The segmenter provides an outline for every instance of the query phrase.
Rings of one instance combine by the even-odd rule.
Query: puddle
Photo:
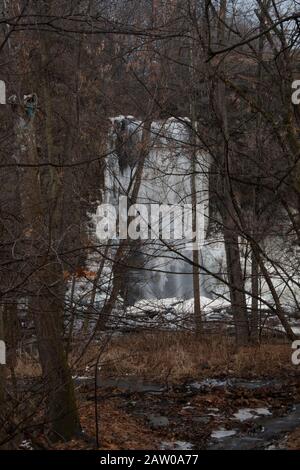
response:
[[[249,380],[232,377],[228,378],[209,378],[183,385],[171,387],[171,395],[165,395],[167,388],[158,383],[148,381],[136,376],[106,377],[99,374],[97,381],[99,388],[116,388],[132,392],[149,393],[149,398],[139,397],[138,401],[126,402],[125,406],[130,406],[130,414],[144,417],[151,428],[169,432],[175,426],[178,437],[182,437],[182,440],[161,442],[161,449],[176,450],[191,450],[194,445],[203,446],[209,449],[265,449],[271,446],[285,434],[300,426],[300,404],[296,405],[289,414],[279,417],[274,417],[268,407],[261,406],[256,408],[239,408],[232,416],[227,416],[222,409],[213,406],[214,402],[198,415],[197,407],[193,401],[187,401],[187,395],[201,395],[214,390],[230,390],[230,394],[240,396],[242,392],[246,397],[248,391],[250,396],[258,394],[263,390],[263,396],[268,396],[268,389],[285,392],[287,386],[275,379],[261,379]],[[206,445],[205,427],[211,424],[215,427],[210,436],[210,442]],[[93,381],[93,377],[79,376],[73,378],[77,382],[84,383],[89,380]],[[237,421],[234,425],[235,429],[226,429],[234,420]]]
[[[277,388],[281,388],[283,387],[283,383],[278,380],[274,379],[262,379],[250,380],[236,379],[232,379],[232,385],[230,385],[234,388],[243,388],[247,390],[255,390],[265,388],[271,388],[275,387]]]
[[[251,434],[234,436],[223,438],[221,442],[217,443],[211,443],[207,449],[244,450],[249,450],[270,448],[275,440],[279,440],[283,435],[292,431],[300,426],[300,404],[294,406],[293,410],[289,414],[279,417],[264,417],[260,419],[260,430],[255,437],[250,435]]]
[[[160,384],[148,382],[142,379],[135,376],[121,377],[114,378],[114,377],[110,378],[98,376],[97,385],[101,388],[107,388],[111,387],[126,390],[130,392],[139,392],[160,393],[164,391],[165,387],[161,386]]]
[[[248,450],[272,448],[283,436],[300,426],[300,404],[296,405],[288,414],[278,417],[272,415],[272,409],[286,409],[284,398],[289,396],[287,384],[275,379],[256,379],[250,380],[233,377],[227,378],[209,378],[184,384],[173,385],[169,389],[158,383],[146,381],[142,378],[133,375],[114,377],[106,377],[99,373],[97,380],[98,388],[118,388],[130,393],[144,393],[149,395],[133,397],[133,401],[126,399],[124,405],[127,411],[134,416],[142,417],[150,428],[159,432],[162,437],[165,431],[165,440],[161,442],[161,449],[172,450],[190,450],[194,448]],[[260,406],[239,408],[233,413],[228,405],[231,399],[246,397],[252,398],[258,396]],[[93,377],[74,377],[75,381],[83,383],[89,380],[93,381]],[[206,400],[205,394],[211,395],[206,408],[200,405]],[[273,397],[273,391],[276,398],[270,402],[265,400],[269,396]],[[217,390],[216,397],[219,401],[214,401],[213,389]],[[183,440],[168,441],[174,436]],[[241,400],[239,405],[249,404]],[[207,435],[211,436],[207,443]]]
[[[209,378],[199,381],[195,381],[186,385],[185,388],[193,392],[199,392],[216,389],[232,389],[239,388],[237,389],[255,390],[263,388],[282,388],[282,384],[278,381],[274,380],[246,380],[234,378]],[[98,374],[97,384],[99,388],[108,388],[110,387],[123,389],[132,392],[146,392],[161,393],[166,391],[166,387],[154,382],[147,381],[137,376],[106,377]],[[93,382],[94,376],[74,376],[73,380],[77,383]]]
[[[160,384],[152,382],[144,381],[142,378],[135,376],[105,377],[98,374],[97,381],[97,386],[100,388],[117,388],[131,392],[139,392],[160,393],[166,390],[166,387],[164,387]],[[73,376],[72,378],[76,384],[83,384],[89,382],[94,382],[94,376]]]

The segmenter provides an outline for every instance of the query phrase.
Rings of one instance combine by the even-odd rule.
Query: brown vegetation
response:
[[[264,344],[236,349],[235,343],[232,337],[226,336],[218,336],[206,337],[200,340],[191,333],[175,332],[143,332],[114,337],[109,343],[101,356],[100,364],[103,375],[116,376],[134,375],[143,378],[161,381],[167,380],[171,382],[181,381],[188,378],[210,377],[230,374],[234,376],[243,377],[272,376],[287,373],[295,368],[290,361],[291,351],[290,344],[277,340],[270,340]],[[93,344],[86,354],[81,364],[92,366],[99,352],[100,345]]]

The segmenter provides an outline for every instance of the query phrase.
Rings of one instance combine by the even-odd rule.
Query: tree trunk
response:
[[[16,132],[19,149],[19,162],[28,164],[37,165],[20,169],[19,179],[22,210],[24,225],[24,237],[27,254],[31,260],[28,285],[31,296],[29,304],[36,331],[40,358],[46,390],[47,414],[47,420],[51,428],[53,437],[57,439],[69,440],[80,431],[80,425],[71,375],[67,362],[64,349],[62,334],[64,299],[64,284],[62,263],[57,258],[57,240],[59,240],[59,200],[60,190],[56,170],[51,168],[45,178],[41,178],[39,167],[39,158],[36,141],[34,117],[29,118],[24,115],[19,118],[16,128]],[[52,161],[53,147],[50,98],[48,92],[44,89],[49,86],[45,77],[42,82],[44,91],[45,107],[46,111],[45,120],[46,148],[48,160]]]
[[[61,281],[62,274],[61,267],[57,262],[55,258],[44,257],[44,265],[35,277],[35,285],[39,292],[34,299],[31,305],[38,341],[38,347],[46,388],[47,416],[51,425],[51,430],[55,438],[68,440],[75,436],[80,432],[80,425],[71,373],[69,369],[63,344],[61,321],[64,306],[61,296],[57,295],[57,286]]]
[[[15,370],[17,363],[17,350],[18,342],[20,338],[20,331],[18,317],[18,309],[17,302],[10,301],[12,302],[4,304],[3,316],[4,324],[4,333],[6,345],[6,358],[7,366],[10,370],[12,383],[16,394],[17,394],[17,383],[15,375]]]
[[[5,397],[5,365],[0,362],[0,445],[2,441],[7,437],[5,430],[6,421],[5,414],[6,409],[7,409]],[[3,306],[0,305],[0,341],[5,343],[4,333],[3,314]],[[1,450],[5,447],[1,446]],[[4,348],[1,348],[2,353]],[[3,343],[0,345],[3,346]]]
[[[236,335],[236,340],[238,347],[249,343],[249,329],[246,303],[244,291],[244,286],[243,275],[240,258],[240,251],[237,230],[235,223],[229,214],[227,217],[223,215],[224,233],[224,239],[226,255],[227,268],[227,272],[229,284],[231,303],[233,312]]]
[[[239,240],[238,239],[239,228],[235,204],[235,196],[232,189],[231,173],[231,157],[229,145],[230,141],[230,136],[228,126],[228,117],[226,97],[226,89],[224,83],[218,80],[218,91],[217,98],[222,130],[223,141],[220,147],[220,163],[222,183],[221,181],[222,190],[221,213],[223,225],[227,272],[230,288],[230,295],[234,318],[236,334],[236,340],[238,347],[249,343],[249,330],[246,301],[245,299],[243,275],[240,258]],[[226,12],[227,4],[226,0],[222,0],[220,4],[220,8],[218,30],[218,41],[221,47],[224,41],[224,24],[226,20]],[[220,67],[224,69],[224,63]]]
[[[196,183],[197,149],[197,116],[196,103],[197,97],[195,92],[196,82],[195,72],[196,62],[195,38],[192,35],[190,46],[190,62],[191,91],[190,109],[191,131],[191,191],[192,213],[192,230],[194,234],[198,234],[195,237],[192,256],[193,260],[193,285],[194,307],[194,314],[196,333],[198,335],[202,334],[203,330],[201,307],[200,275],[199,264],[200,260],[197,219],[197,190]],[[193,14],[196,15],[196,2],[192,4]]]
[[[255,344],[259,343],[259,310],[258,306],[259,288],[259,269],[257,261],[255,256],[253,252],[251,252],[251,288],[252,298],[251,309],[250,332],[251,342]]]

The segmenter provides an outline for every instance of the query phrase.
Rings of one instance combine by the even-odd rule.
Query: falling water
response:
[[[145,161],[141,182],[136,203],[145,205],[149,209],[151,204],[162,204],[176,206],[183,210],[186,204],[191,204],[191,160],[190,127],[188,118],[176,119],[171,118],[165,121],[156,121],[151,123],[151,141],[150,150]],[[131,269],[127,276],[129,287],[129,303],[133,303],[137,300],[144,298],[168,298],[172,297],[189,298],[193,297],[192,266],[181,255],[192,260],[192,251],[185,244],[185,240],[161,240],[152,238],[137,245],[138,249],[130,263],[135,265],[138,269]],[[104,198],[105,203],[113,204],[117,209],[121,196],[129,196],[129,201],[132,190],[130,183],[135,173],[142,143],[143,123],[130,116],[120,116],[111,119],[111,129],[108,141],[109,153],[106,164]],[[198,153],[197,158],[198,163],[196,176],[197,198],[197,235],[199,250],[203,249],[207,225],[208,213],[208,173],[209,159],[205,153]],[[162,225],[171,223],[174,230],[174,224],[187,222],[174,217],[171,222],[163,218]]]

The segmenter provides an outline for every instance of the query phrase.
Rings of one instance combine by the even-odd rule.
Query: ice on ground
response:
[[[219,419],[220,415],[221,411],[220,412],[219,408],[210,407],[206,409],[210,412],[208,412],[207,415],[213,417],[218,417]]]
[[[194,329],[194,299],[192,298],[186,300],[176,297],[171,298],[155,299],[146,299],[136,302],[133,306],[129,307],[123,313],[120,321],[119,317],[117,323],[120,328],[124,327],[129,328],[157,328],[167,330]],[[231,312],[230,303],[226,298],[220,297],[214,300],[201,295],[200,300],[202,317],[204,322],[205,327],[209,328],[218,325],[230,329],[233,325],[233,317]],[[278,319],[274,316],[269,318],[264,327],[276,331],[283,331],[282,325],[278,325]],[[299,321],[295,321],[291,319],[290,324],[295,334],[300,335]]]
[[[225,299],[220,298],[213,300],[209,298],[204,296],[200,296],[200,302],[203,313],[210,313],[217,310],[223,310],[231,306],[230,302]],[[192,298],[178,303],[175,308],[175,311],[179,313],[190,313],[194,311],[194,299]]]
[[[188,442],[178,440],[178,441],[171,442],[167,441],[163,441],[161,444],[161,450],[181,450],[181,451],[185,450],[189,450],[193,449],[193,444],[192,444]]]
[[[19,446],[19,449],[26,450],[34,450],[33,446],[31,441],[27,440],[23,440]]]
[[[92,379],[92,377],[86,376],[80,376],[74,375],[76,376],[72,376],[72,379],[78,381],[88,381]]]
[[[265,416],[271,416],[272,414],[269,409],[265,408],[256,408],[255,411],[258,415]]]
[[[259,416],[255,416],[251,410],[244,408],[246,409],[241,409],[233,415],[234,417],[235,418],[241,422],[247,421],[248,420],[257,418]]]
[[[300,336],[300,327],[298,326],[293,326],[293,324],[290,324],[291,328],[293,332],[296,336]],[[285,330],[283,326],[281,325],[279,325],[274,328],[275,329],[278,331],[285,333]]]
[[[138,301],[134,305],[127,308],[121,322],[121,326],[125,326],[133,328],[140,327],[145,327],[149,328],[154,327],[165,329],[190,329],[194,327],[193,319],[194,305],[194,299],[192,298],[185,300],[175,297],[170,298],[158,299],[146,299]],[[232,316],[225,310],[231,305],[226,299],[219,299],[213,300],[201,295],[200,299],[202,315],[205,322],[223,322],[232,323]]]
[[[179,302],[180,304],[180,299],[176,298],[154,299],[146,299],[136,302],[134,306],[127,309],[127,313],[130,314],[153,313],[158,313],[164,310],[169,310],[167,309],[174,308]]]
[[[175,297],[170,298],[158,299],[147,299],[141,300],[135,303],[133,307],[128,307],[128,313],[140,313],[144,311],[151,312],[159,312],[165,309],[172,308],[175,313],[190,313],[194,311],[194,299],[192,298],[185,300]],[[201,307],[204,313],[209,313],[216,310],[221,310],[229,308],[231,304],[228,300],[221,298],[213,300],[204,296],[200,296],[200,301]]]
[[[223,298],[219,298],[214,300],[210,300],[210,302],[205,305],[206,310],[208,311],[221,310],[226,309],[231,307],[231,303],[227,300]]]
[[[261,416],[271,416],[272,413],[266,408],[255,408],[257,409],[249,408],[243,408],[238,410],[238,412],[234,413],[233,417],[241,422],[242,422],[253,419],[257,419]]]
[[[223,428],[219,428],[221,429],[216,430],[211,433],[211,437],[214,439],[221,439],[232,436],[236,434],[236,431],[234,430],[226,430]]]

